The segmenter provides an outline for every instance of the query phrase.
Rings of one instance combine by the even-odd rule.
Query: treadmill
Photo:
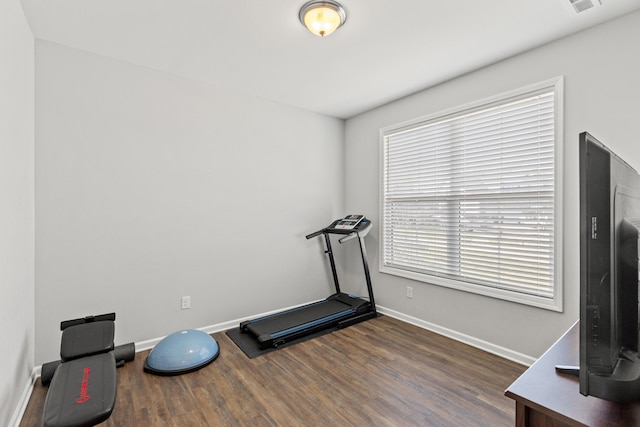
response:
[[[333,222],[327,227],[306,236],[307,240],[322,235],[325,240],[326,248],[325,252],[329,257],[336,293],[323,300],[255,319],[240,323],[240,332],[251,334],[256,338],[259,348],[264,349],[278,346],[295,339],[317,332],[331,328],[343,328],[368,319],[375,318],[377,314],[364,242],[364,238],[372,228],[372,222],[362,215],[350,215]],[[331,245],[330,234],[343,235],[339,240],[341,244],[354,239],[358,240],[362,259],[368,292],[368,300],[341,292]]]

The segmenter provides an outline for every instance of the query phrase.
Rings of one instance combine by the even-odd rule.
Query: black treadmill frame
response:
[[[364,240],[371,228],[372,224],[367,218],[363,218],[354,229],[340,229],[335,227],[340,220],[335,221],[327,227],[306,236],[306,239],[311,239],[320,235],[324,236],[326,248],[325,252],[328,256],[336,293],[323,300],[318,301],[298,307],[240,323],[240,332],[254,334],[260,348],[277,347],[285,343],[304,336],[330,328],[342,328],[373,318],[377,317],[377,313]],[[344,235],[338,240],[341,244],[353,239],[358,238],[366,282],[369,300],[342,293],[340,287],[330,236],[331,234]],[[276,321],[295,317],[315,309],[320,305],[331,306],[337,301],[344,304],[346,310],[332,313],[315,320],[294,324],[289,327],[267,333],[260,330],[262,322]]]

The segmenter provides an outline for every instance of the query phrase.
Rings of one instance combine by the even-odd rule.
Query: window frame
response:
[[[379,269],[381,273],[393,275],[426,283],[541,308],[559,312],[563,311],[563,189],[564,115],[564,77],[560,76],[540,82],[424,116],[382,128],[379,133],[380,165],[379,209],[380,227],[379,250],[380,256]],[[457,280],[421,272],[407,270],[385,265],[385,238],[384,234],[385,214],[385,139],[388,134],[420,126],[447,118],[503,103],[507,103],[515,98],[522,98],[529,94],[546,90],[554,92],[554,203],[553,288],[553,297],[551,298],[517,292],[512,290],[499,288]]]

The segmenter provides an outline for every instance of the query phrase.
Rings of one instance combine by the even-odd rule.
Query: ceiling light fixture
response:
[[[343,25],[346,19],[346,14],[342,6],[338,3],[334,1],[320,1],[312,0],[302,6],[299,13],[299,19],[309,30],[313,34],[323,37],[332,33],[338,28]]]

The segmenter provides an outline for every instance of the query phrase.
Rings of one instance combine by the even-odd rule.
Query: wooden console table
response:
[[[554,427],[577,426],[602,427],[623,427],[640,426],[640,402],[621,404],[579,394],[579,378],[555,372],[555,365],[579,365],[579,324],[577,323],[564,335],[539,359],[506,390],[505,395],[516,401],[516,427]]]

